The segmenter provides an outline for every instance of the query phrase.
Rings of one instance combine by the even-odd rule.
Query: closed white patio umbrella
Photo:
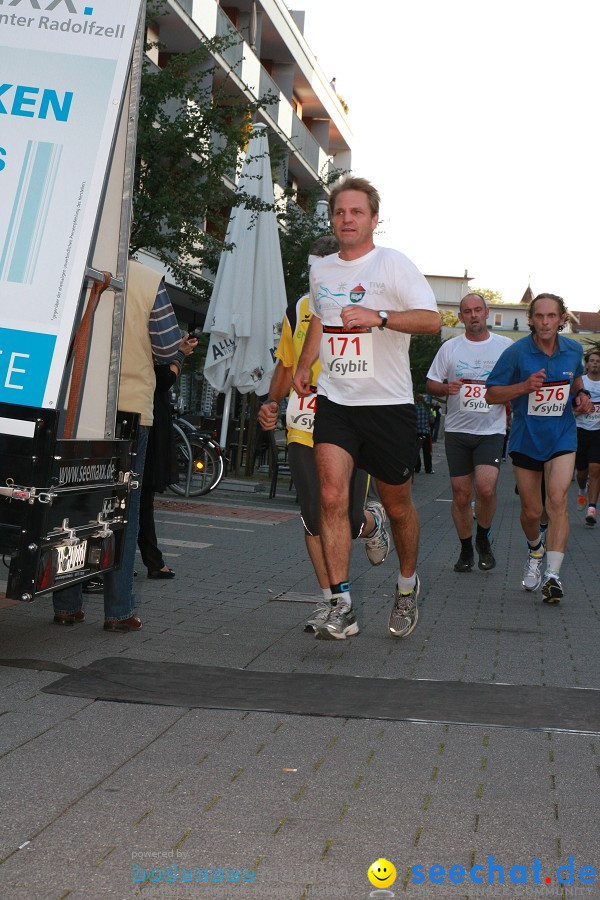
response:
[[[232,387],[243,393],[254,391],[258,394],[266,393],[275,364],[274,352],[278,342],[287,302],[275,210],[256,211],[243,204],[232,209],[225,241],[235,245],[233,250],[221,254],[204,330],[211,335],[204,370],[205,377],[216,390],[226,394],[221,437],[222,447],[226,439]],[[274,200],[266,125],[255,125],[242,168],[238,192],[258,198],[272,205]]]

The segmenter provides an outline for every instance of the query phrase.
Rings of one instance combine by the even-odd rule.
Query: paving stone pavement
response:
[[[295,900],[380,896],[366,878],[369,864],[382,857],[395,865],[398,879],[387,889],[398,898],[600,898],[600,735],[430,723],[324,717],[104,702],[42,693],[61,673],[42,669],[44,662],[79,667],[108,656],[244,668],[273,672],[303,672],[357,676],[483,682],[599,689],[600,529],[586,528],[570,492],[572,532],[562,574],[567,598],[556,608],[519,589],[525,550],[510,464],[503,464],[493,536],[498,565],[492,572],[453,573],[459,547],[450,517],[450,487],[441,443],[435,445],[433,475],[416,475],[413,489],[421,520],[420,572],[423,589],[419,624],[408,640],[394,641],[385,630],[398,568],[394,552],[381,567],[370,567],[359,541],[353,549],[351,580],[361,633],[345,642],[318,642],[301,628],[311,606],[294,598],[317,594],[292,493],[283,482],[274,501],[261,494],[224,494],[184,502],[166,495],[157,500],[157,523],[167,561],[178,574],[173,581],[148,581],[139,562],[138,603],[145,627],[137,634],[104,633],[101,597],[86,597],[86,622],[69,629],[52,626],[50,598],[0,609],[0,658],[23,661],[20,667],[0,666],[0,764],[1,770],[0,897],[13,898],[239,898]],[[572,859],[573,882],[562,885],[556,871]]]

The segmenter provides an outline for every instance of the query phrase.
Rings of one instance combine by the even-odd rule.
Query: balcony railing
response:
[[[259,89],[259,96],[262,97],[268,94],[275,96],[276,102],[269,104],[267,108],[268,113],[276,122],[278,108],[280,100],[280,90],[278,86],[261,64],[260,68]]]
[[[314,137],[300,119],[294,111],[292,114],[292,133],[291,138],[292,142],[296,148],[307,161],[314,171],[318,172],[319,166],[319,145]]]
[[[218,37],[230,37],[235,41],[231,45],[222,51],[221,55],[236,74],[241,75],[243,56],[243,39],[227,15],[219,8],[217,8],[217,25],[216,32]]]
[[[193,0],[177,0],[179,5],[191,18],[193,15]]]
[[[308,129],[294,111],[290,110],[292,118],[292,129],[290,137],[292,143],[298,152],[316,173],[319,169],[320,146]],[[232,36],[236,42],[222,51],[221,55],[237,75],[241,76],[244,47],[244,42],[242,37],[226,14],[218,7],[217,12],[217,35],[221,37]],[[269,105],[267,111],[270,117],[277,122],[281,98],[280,89],[261,64],[258,89],[258,96],[262,96],[270,92],[277,98],[277,102]]]

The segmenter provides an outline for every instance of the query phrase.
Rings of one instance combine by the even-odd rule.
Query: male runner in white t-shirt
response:
[[[296,392],[302,396],[310,394],[310,366],[319,354],[322,368],[317,383],[317,405],[314,429],[315,454],[320,483],[320,533],[328,570],[332,579],[332,612],[317,631],[319,638],[343,639],[359,631],[351,600],[348,579],[351,538],[347,514],[349,481],[356,465],[374,476],[379,494],[389,518],[401,567],[388,628],[393,637],[407,637],[415,627],[418,616],[417,599],[420,585],[416,572],[419,536],[418,516],[412,500],[410,480],[416,456],[416,418],[408,353],[410,334],[439,332],[441,323],[433,292],[413,263],[398,251],[374,246],[373,233],[378,223],[379,193],[366,179],[347,176],[335,184],[328,202],[334,230],[340,246],[340,252],[314,262],[310,275],[312,319],[293,382]]]
[[[445,445],[453,496],[451,512],[461,545],[460,555],[454,567],[455,572],[470,572],[474,564],[472,537],[473,521],[470,502],[474,490],[477,525],[476,545],[479,569],[490,570],[496,565],[489,538],[489,534],[496,505],[496,487],[501,463],[506,424],[505,405],[489,406],[484,399],[486,379],[501,354],[513,342],[508,337],[491,333],[487,327],[488,307],[481,294],[471,292],[461,299],[458,317],[465,327],[464,333],[443,343],[432,363],[427,375],[427,391],[434,396],[448,398],[445,426]]]

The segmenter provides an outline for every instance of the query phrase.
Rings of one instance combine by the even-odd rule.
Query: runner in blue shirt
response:
[[[558,603],[564,594],[559,575],[569,533],[567,494],[572,479],[577,441],[574,408],[584,413],[591,411],[592,406],[588,392],[583,387],[582,348],[577,342],[559,335],[569,315],[563,299],[553,294],[539,294],[531,303],[528,312],[531,335],[516,342],[501,355],[487,380],[486,400],[490,404],[511,402],[513,413],[508,451],[512,460],[521,504],[521,524],[528,543],[528,555],[522,583],[525,590],[536,591],[541,585],[544,603]],[[542,567],[545,551],[540,529],[542,474],[545,479],[548,518],[546,571],[542,577]]]

